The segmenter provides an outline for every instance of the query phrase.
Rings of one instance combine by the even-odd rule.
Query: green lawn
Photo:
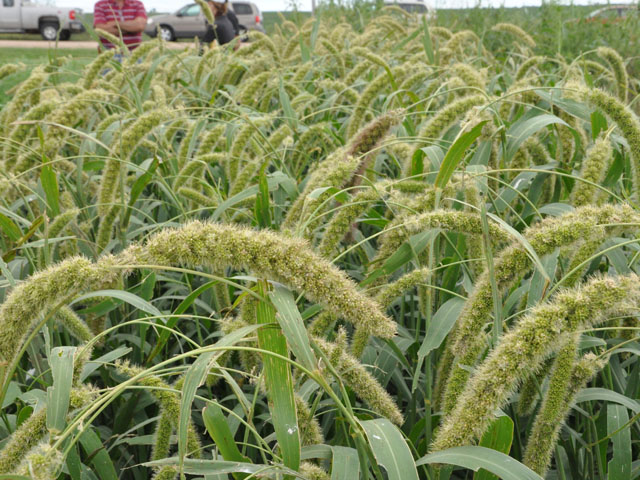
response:
[[[56,75],[55,81],[60,82],[72,81],[77,79],[83,67],[97,56],[97,51],[93,49],[74,49],[64,50],[33,48],[2,48],[0,51],[0,65],[7,63],[23,63],[26,67],[22,71],[0,80],[0,108],[5,104],[10,97],[11,89],[26,78],[34,66],[53,61],[61,57],[70,57],[61,73]]]

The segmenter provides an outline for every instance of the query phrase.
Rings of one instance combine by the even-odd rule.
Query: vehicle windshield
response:
[[[191,4],[182,8],[175,13],[180,14],[184,16],[196,16],[200,14],[200,5],[196,4]]]
[[[425,13],[427,10],[426,6],[421,4],[417,4],[399,3],[398,6],[404,10],[410,13]]]

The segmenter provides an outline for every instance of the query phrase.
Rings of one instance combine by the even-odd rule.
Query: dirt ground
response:
[[[0,48],[36,48],[43,49],[56,48],[55,42],[50,42],[42,40],[0,40]],[[97,49],[97,42],[91,41],[60,41],[57,45],[57,49]],[[190,43],[184,42],[168,42],[167,47],[174,49],[183,49],[191,45]]]

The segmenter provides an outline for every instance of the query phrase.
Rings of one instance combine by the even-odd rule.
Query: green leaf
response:
[[[218,404],[213,403],[206,406],[202,413],[204,424],[209,434],[215,443],[224,460],[236,462],[251,463],[247,457],[243,456],[238,448],[221,408]],[[234,478],[239,479],[243,479],[248,476],[244,474],[235,474]]]
[[[11,240],[15,242],[21,238],[22,234],[21,230],[15,224],[11,219],[4,215],[0,213],[0,230]]]
[[[332,459],[331,476],[331,480],[342,480],[346,479],[357,480],[360,476],[360,465],[357,452],[355,449],[347,447],[333,446],[331,449],[333,453]]]
[[[86,363],[81,373],[79,380],[82,382],[87,378],[95,371],[105,364],[112,363],[117,359],[125,355],[126,355],[132,351],[132,347],[120,347],[108,352],[100,357],[90,361]]]
[[[412,157],[411,164],[411,176],[418,175],[422,174],[424,170],[424,153],[419,149],[414,152]]]
[[[200,295],[220,282],[216,280],[213,280],[202,285],[189,294],[178,306],[173,313],[174,316],[169,317],[166,323],[167,329],[163,329],[160,331],[158,339],[155,346],[147,358],[147,363],[149,363],[162,349],[168,340],[171,334],[171,330],[176,325],[180,318],[179,316],[183,314],[193,303]]]
[[[305,63],[310,60],[311,53],[309,48],[304,41],[303,36],[300,36],[299,41],[301,51],[301,55],[302,63]]]
[[[198,387],[204,383],[206,377],[210,370],[212,362],[216,356],[220,356],[222,352],[221,349],[200,354],[196,360],[189,368],[186,373],[182,391],[181,405],[177,431],[178,439],[178,452],[179,464],[181,471],[185,460],[187,444],[187,438],[189,422],[191,418],[191,407]],[[258,325],[252,325],[235,330],[223,337],[214,345],[217,347],[225,347],[233,345],[242,339],[248,334],[258,328]]]
[[[421,32],[421,28],[417,28],[419,29],[414,30],[411,34],[405,37],[399,42],[391,48],[391,53],[394,53],[400,51],[409,43],[417,37]]]
[[[597,111],[592,112],[591,115],[592,137],[594,141],[597,139],[601,131],[606,131],[608,127],[606,117],[596,110]]]
[[[617,392],[606,389],[593,387],[595,388],[586,388],[580,391],[576,397],[574,403],[578,403],[597,400],[610,402],[622,405],[631,410],[636,414],[640,414],[640,404],[639,402]]]
[[[471,145],[481,134],[483,128],[487,121],[482,121],[471,130],[465,133],[460,134],[448,151],[443,160],[439,171],[435,181],[436,188],[444,188],[452,176],[461,160],[463,159],[466,151]]]
[[[527,297],[527,307],[529,308],[534,306],[542,300],[547,290],[549,283],[541,274],[539,270],[536,270],[531,278],[530,285]],[[546,256],[541,259],[543,267],[547,275],[547,279],[554,278],[557,267],[559,254],[559,250],[557,250],[553,253]]]
[[[537,270],[544,279],[550,283],[550,279],[542,262],[530,243],[524,236],[501,218],[491,213],[487,213],[487,216],[497,223],[520,243],[524,247]]]
[[[275,284],[274,289],[269,292],[269,296],[275,307],[278,313],[276,317],[283,331],[289,346],[298,361],[303,364],[306,368],[312,371],[317,367],[317,362],[309,341],[308,333],[305,327],[301,316],[292,293],[288,288],[280,284]]]
[[[332,458],[333,452],[332,448],[328,445],[322,444],[312,445],[304,446],[301,450],[301,460],[316,459],[324,459],[329,460]]]
[[[62,432],[66,425],[66,417],[69,406],[70,395],[73,379],[73,374],[74,354],[77,347],[56,347],[51,350],[51,354],[49,359],[53,380],[53,386],[47,388],[47,429],[54,434]]]
[[[46,198],[50,216],[52,218],[56,216],[60,213],[59,200],[59,191],[57,177],[51,166],[46,163],[41,170],[40,179]]]
[[[347,203],[349,200],[347,193],[342,190],[335,187],[320,187],[315,189],[306,196],[310,199],[318,199],[322,196],[330,195],[335,199],[343,203]]]
[[[506,155],[505,161],[508,162],[513,158],[523,142],[540,130],[545,127],[552,124],[561,124],[568,127],[566,122],[554,115],[550,114],[543,114],[532,117],[522,119],[515,122],[507,132],[507,138],[508,136]]]
[[[300,463],[301,446],[295,404],[293,383],[289,363],[269,355],[263,355],[264,374],[269,406],[276,436],[285,465],[293,470],[298,470]],[[257,323],[264,326],[258,331],[258,342],[261,349],[284,356],[288,356],[287,342],[276,320],[275,309],[270,303],[259,301],[257,308]],[[268,287],[265,281],[259,283],[260,294],[264,296]]]
[[[440,346],[455,324],[466,301],[458,297],[454,297],[445,302],[438,310],[433,317],[425,336],[422,344],[418,352],[418,357],[422,359],[428,355],[432,351]]]
[[[258,193],[256,197],[255,208],[255,217],[260,228],[267,228],[271,227],[270,199],[268,183],[264,167],[260,172],[258,188]]]
[[[409,240],[401,245],[390,257],[386,259],[381,269],[376,270],[369,275],[366,279],[361,282],[361,286],[363,287],[369,284],[381,275],[385,274],[389,275],[393,273],[398,269],[413,259],[424,250],[434,236],[439,233],[437,229],[431,229],[412,236]]]
[[[558,90],[553,90],[549,91],[543,90],[535,90],[536,94],[548,102],[561,108],[571,115],[578,117],[588,122],[590,119],[590,115],[593,110],[584,104],[568,98],[561,98],[562,92]]]
[[[495,419],[483,436],[479,444],[480,446],[484,447],[507,454],[510,452],[513,439],[514,424],[510,417],[506,415],[502,415]],[[481,469],[474,474],[474,480],[493,480],[499,478],[485,469]]]
[[[280,78],[279,89],[279,94],[280,104],[282,108],[284,115],[285,120],[294,131],[298,125],[298,119],[296,114],[290,103],[289,95],[287,94],[282,78]]]
[[[182,471],[182,467],[187,451],[187,444],[188,428],[191,417],[191,406],[197,390],[199,386],[203,384],[210,369],[210,364],[216,352],[212,351],[199,355],[195,362],[190,366],[185,375],[182,391],[179,420],[178,423],[178,443],[180,471]]]
[[[24,244],[37,232],[39,227],[44,221],[44,215],[40,215],[32,222],[27,232],[16,242],[16,246],[18,247]],[[3,253],[2,258],[5,262],[11,261],[15,255],[15,250],[8,251],[10,252]]]
[[[423,156],[427,158],[431,164],[429,170],[433,172],[440,169],[445,156],[445,152],[440,146],[436,145],[431,145],[420,149],[415,153],[422,152]],[[431,184],[434,180],[432,176],[428,176],[424,180]]]
[[[184,464],[184,473],[192,475],[203,475],[226,474],[237,472],[252,474],[260,474],[253,477],[260,478],[266,476],[277,479],[276,474],[284,474],[300,477],[296,471],[277,465],[272,465],[250,464],[246,463],[215,460],[185,459]],[[159,467],[178,464],[178,458],[173,457],[144,463],[142,465],[150,467]]]
[[[224,213],[229,208],[254,196],[259,192],[259,185],[253,185],[221,203],[214,212],[211,217],[211,221],[217,221]],[[274,191],[282,185],[284,189],[291,181],[290,177],[283,174],[276,175],[276,172],[269,176],[267,180],[268,183],[269,191]]]
[[[551,203],[543,206],[538,209],[539,213],[545,214],[557,217],[564,215],[574,210],[574,207],[568,204],[560,203]]]
[[[619,405],[608,405],[607,410],[607,434],[611,435],[613,446],[612,450],[613,454],[611,461],[608,464],[608,480],[631,480],[632,451],[631,434],[630,427],[626,425],[629,421],[629,417],[627,409],[623,406]]]
[[[0,257],[0,272],[5,278],[7,282],[12,288],[16,286],[16,281],[11,272],[8,266],[2,257]]]
[[[147,171],[137,178],[131,188],[129,195],[129,200],[122,224],[124,229],[129,223],[130,217],[133,210],[133,207],[146,186],[151,180],[159,162],[155,157]]]
[[[11,405],[22,393],[19,387],[18,383],[12,381],[9,384],[2,402],[1,408],[4,409]]]
[[[422,367],[425,358],[434,350],[440,347],[442,343],[454,326],[466,301],[457,297],[448,300],[443,304],[440,307],[433,317],[418,352],[418,361],[413,380],[411,391],[415,393],[421,377]]]
[[[82,473],[82,463],[78,451],[78,445],[74,444],[70,450],[66,458],[66,464],[69,471],[69,475],[71,476],[72,480],[81,480],[82,478],[81,471]]]
[[[116,299],[129,304],[136,308],[145,312],[153,316],[162,317],[164,314],[151,304],[140,297],[130,292],[108,289],[110,290],[101,290],[88,293],[77,298],[71,303],[73,304],[81,302],[87,299],[99,297],[108,297]]]
[[[540,476],[521,463],[503,453],[487,448],[479,446],[464,446],[462,447],[456,447],[426,455],[416,462],[416,465],[432,464],[436,464],[440,463],[454,465],[477,471],[482,468],[494,474],[504,480],[544,480]]]
[[[321,23],[319,19],[316,19],[313,24],[313,26],[310,38],[310,49],[311,53],[314,51],[316,44],[319,32],[320,25]]]
[[[79,441],[83,449],[91,460],[91,464],[93,467],[93,471],[99,476],[101,480],[117,480],[118,478],[113,464],[102,442],[91,426],[90,426],[79,436]]]
[[[383,418],[360,422],[365,431],[370,445],[378,464],[385,468],[388,480],[418,480],[418,475],[415,463],[412,454],[401,432],[388,420]]]
[[[28,405],[19,410],[16,421],[16,426],[20,426],[23,422],[30,418],[34,411],[33,407],[29,405]]]
[[[428,59],[430,65],[435,65],[435,56],[431,36],[429,30],[428,23],[425,16],[423,16],[422,19],[423,36],[422,38],[423,42],[423,46]]]

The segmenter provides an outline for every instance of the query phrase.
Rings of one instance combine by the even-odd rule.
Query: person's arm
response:
[[[112,21],[107,21],[105,13],[102,6],[97,3],[94,8],[94,20],[93,24],[94,28],[103,30],[109,33],[117,35],[118,31],[116,26],[116,22]]]
[[[133,20],[129,20],[120,22],[118,22],[116,29],[118,25],[124,33],[130,33],[135,34],[143,32],[146,26],[147,19],[145,15],[145,17],[137,17]]]
[[[135,34],[142,33],[145,29],[147,22],[147,15],[144,6],[142,2],[137,2],[137,8],[136,17],[132,20],[120,22],[120,28],[127,33],[131,33]]]
[[[118,36],[122,33],[128,33],[135,34],[143,32],[146,26],[147,17],[142,3],[140,3],[136,14],[136,18],[132,20],[119,21],[107,21],[102,11],[96,9],[94,13],[94,28],[99,28],[107,32]]]
[[[138,33],[143,32],[146,26],[146,17],[137,17],[133,20],[121,21],[120,22],[112,21],[101,23],[95,22],[95,28],[98,28],[114,35],[118,35],[121,33]]]

